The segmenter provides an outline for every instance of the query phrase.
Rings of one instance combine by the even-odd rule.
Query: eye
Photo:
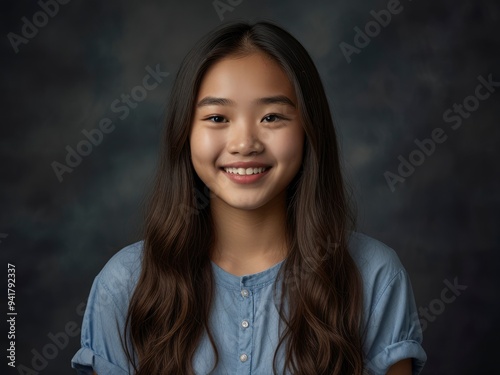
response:
[[[226,119],[222,116],[216,115],[208,117],[204,120],[206,120],[217,123],[225,122]]]
[[[285,118],[277,114],[268,114],[262,119],[264,120],[268,120],[265,122],[276,122],[285,119]]]

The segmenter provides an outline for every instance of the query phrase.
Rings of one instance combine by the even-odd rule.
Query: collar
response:
[[[286,258],[263,271],[257,273],[240,276],[237,276],[226,271],[212,261],[211,262],[213,271],[214,279],[216,283],[231,289],[239,290],[243,288],[258,289],[263,287],[275,281],[278,272]]]

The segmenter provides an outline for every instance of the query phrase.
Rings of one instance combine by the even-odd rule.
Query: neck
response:
[[[215,243],[211,253],[211,260],[225,270],[238,276],[260,272],[271,267],[285,258],[287,253],[286,238],[286,215],[285,192],[258,209],[249,210],[239,209],[229,205],[217,197],[211,199],[211,213],[215,228]]]

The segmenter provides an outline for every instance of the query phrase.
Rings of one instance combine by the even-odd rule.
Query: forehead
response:
[[[198,94],[198,100],[208,95],[226,97],[230,97],[235,100],[251,100],[256,98],[254,97],[282,94],[287,96],[295,102],[295,91],[292,84],[287,75],[277,62],[262,52],[257,52],[243,57],[237,56],[229,56],[222,59],[213,64],[206,72],[201,83]]]

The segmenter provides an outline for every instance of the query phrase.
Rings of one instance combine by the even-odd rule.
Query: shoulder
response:
[[[364,276],[373,276],[382,270],[394,274],[398,272],[404,268],[395,250],[382,242],[359,232],[352,232],[349,238],[349,251],[355,262]]]
[[[142,262],[143,250],[143,241],[139,241],[123,248],[113,255],[104,266],[98,275],[98,277],[102,282],[111,283],[119,279],[127,279],[127,280],[136,278],[140,272]]]
[[[95,278],[94,283],[97,288],[101,289],[113,299],[117,305],[122,306],[127,304],[136,285],[141,271],[143,252],[143,241],[139,241],[123,248],[113,255],[108,261]]]
[[[87,303],[81,329],[81,347],[72,359],[72,367],[76,369],[81,373],[89,374],[94,371],[99,374],[130,374],[129,362],[122,348],[122,335],[126,322],[126,317],[131,296],[136,285],[141,271],[143,248],[143,240],[122,248],[112,256],[94,279]]]
[[[426,361],[427,357],[425,352],[421,345],[423,338],[416,305],[410,279],[396,252],[392,248],[381,242],[361,233],[353,232],[349,239],[349,251],[360,272],[363,284],[363,297],[364,311],[363,324],[364,350],[366,355],[365,364],[370,374],[386,374],[390,366],[405,358],[413,358],[412,375],[419,374]]]
[[[141,267],[143,251],[143,241],[139,241],[124,247],[114,254],[107,262],[99,274],[102,277],[115,277],[124,273],[131,275],[135,274]]]
[[[371,312],[381,295],[389,285],[398,279],[406,277],[406,271],[394,249],[384,243],[364,234],[357,232],[352,232],[349,238],[349,251],[353,259],[359,270],[363,282],[366,313]]]

